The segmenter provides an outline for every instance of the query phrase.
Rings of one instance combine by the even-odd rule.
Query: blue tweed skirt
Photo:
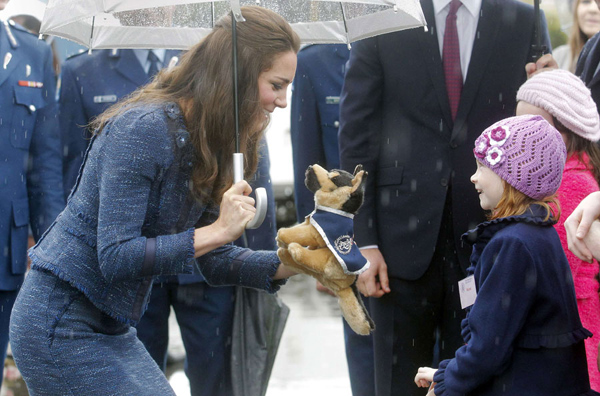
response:
[[[13,308],[10,327],[10,342],[15,361],[25,380],[31,396],[46,395],[67,395],[71,396],[90,395],[140,396],[175,395],[165,376],[137,338],[135,328],[120,322],[99,310],[79,291],[53,275],[44,271],[32,270],[26,278]]]

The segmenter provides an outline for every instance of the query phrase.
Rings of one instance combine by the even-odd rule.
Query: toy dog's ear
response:
[[[355,172],[355,176],[352,180],[352,186],[351,193],[353,193],[360,189],[364,190],[366,183],[366,179],[368,174],[366,171],[362,170],[362,165],[358,165],[356,168],[357,170],[360,166],[361,170],[360,169],[356,174],[356,169]]]
[[[358,174],[363,168],[362,164],[358,164],[355,168],[354,172],[353,173],[354,176]]]

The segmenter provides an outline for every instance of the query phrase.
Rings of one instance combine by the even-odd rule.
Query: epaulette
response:
[[[31,32],[21,25],[15,22],[11,19],[7,19],[9,20],[7,21],[11,28],[20,32],[27,33],[25,34],[31,35],[35,37],[39,37],[36,34]]]
[[[67,60],[69,60],[85,54],[86,56],[88,53],[88,51],[84,50],[81,51],[76,53],[68,56],[66,59]]]

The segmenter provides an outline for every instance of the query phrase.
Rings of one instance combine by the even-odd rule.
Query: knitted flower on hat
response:
[[[533,76],[522,85],[517,93],[517,101],[523,101],[547,111],[572,132],[590,141],[597,142],[600,138],[600,119],[596,105],[591,95],[590,91],[580,79],[568,71],[559,69],[543,72]]]
[[[474,154],[477,160],[489,168],[504,180],[521,192],[534,199],[540,200],[555,193],[561,184],[562,176],[567,154],[565,145],[559,132],[539,115],[524,115],[501,120],[488,128],[475,140]]]

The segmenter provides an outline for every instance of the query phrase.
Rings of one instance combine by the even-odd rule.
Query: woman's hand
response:
[[[595,220],[600,216],[600,192],[594,192],[584,198],[564,223],[564,226],[566,231],[569,250],[582,260],[592,262],[593,257],[600,257],[600,252],[590,250],[591,246],[586,245],[586,237]],[[595,233],[591,237],[595,237]],[[597,246],[593,246],[595,250]]]
[[[256,211],[254,198],[248,196],[253,190],[245,180],[236,183],[228,190],[224,193],[220,206],[220,211],[219,216],[214,224],[217,228],[217,232],[222,233],[227,243],[235,240],[243,234],[246,224],[253,219]]]
[[[219,216],[215,222],[208,226],[199,228],[195,230],[194,241],[195,257],[198,257],[225,244],[233,241],[240,237],[244,231],[246,225],[254,216],[256,212],[254,205],[255,200],[247,195],[253,190],[247,182],[242,180],[234,185],[228,190],[224,194],[221,202]]]

